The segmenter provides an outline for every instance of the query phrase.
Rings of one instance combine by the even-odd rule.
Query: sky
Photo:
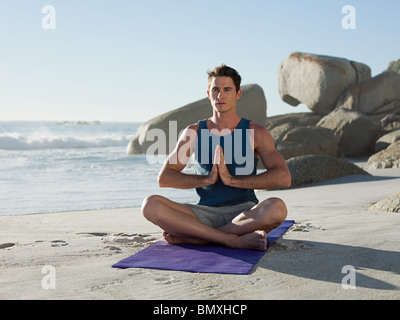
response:
[[[262,87],[266,96],[268,116],[309,111],[305,105],[294,107],[282,102],[278,90],[278,69],[281,62],[293,52],[303,52],[341,57],[367,64],[372,69],[372,77],[383,72],[391,61],[400,59],[399,25],[400,1],[396,0],[279,0],[148,0],[144,1],[128,0],[0,0],[0,120],[19,120],[118,121],[141,122],[205,97],[207,89],[207,70],[224,63],[238,70],[242,77],[242,84],[256,83]],[[348,12],[341,9],[347,5],[352,5],[355,11],[355,29],[343,29],[342,20],[348,21]],[[55,12],[44,10],[47,5],[51,5]]]

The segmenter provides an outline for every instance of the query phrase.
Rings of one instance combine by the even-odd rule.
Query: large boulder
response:
[[[340,137],[334,134],[332,130],[315,126],[324,115],[309,112],[303,113],[294,113],[269,117],[266,119],[266,127],[270,132],[277,149],[286,160],[297,156],[315,154],[334,156],[338,156],[338,145]]]
[[[384,135],[377,140],[375,147],[375,152],[377,152],[381,151],[385,149],[392,144],[398,141],[400,141],[400,129],[398,129],[390,132]]]
[[[143,154],[147,152],[148,147],[154,143],[153,138],[148,137],[148,132],[153,129],[160,129],[165,135],[165,140],[167,145],[164,151],[169,154],[176,145],[178,135],[182,130],[190,124],[198,122],[198,121],[212,116],[212,107],[208,98],[205,98],[161,115],[146,122],[141,125],[132,141],[128,145],[126,150],[128,154]],[[261,87],[255,84],[241,86],[242,95],[237,104],[237,112],[239,116],[249,119],[264,126],[265,125],[267,104],[264,93]],[[157,151],[161,153],[162,149]]]
[[[370,175],[368,173],[359,167],[343,159],[333,157],[316,155],[309,155],[305,156],[301,156],[290,159],[286,162],[291,173],[292,179],[292,188],[317,183],[336,178],[351,175]]]
[[[396,168],[400,168],[400,141],[397,141],[389,146],[389,147],[371,156],[366,164],[365,169],[377,169]]]
[[[400,59],[392,61],[391,61],[388,66],[387,71],[392,71],[400,74]]]
[[[339,97],[341,97],[348,87],[354,84],[371,77],[371,70],[367,65],[341,58],[296,52],[288,56],[280,65],[278,74],[279,90],[280,95],[283,100],[292,106],[296,106],[303,102],[312,111],[318,113],[327,114],[333,110]]]
[[[392,131],[400,129],[400,115],[393,114],[389,114],[380,120],[381,122],[382,131],[384,134]]]
[[[266,128],[271,131],[273,129],[284,124],[289,124],[295,127],[302,127],[315,126],[324,115],[322,114],[318,114],[311,112],[304,112],[300,113],[292,113],[267,117],[266,122]]]
[[[338,156],[338,152],[340,137],[334,134],[332,130],[320,127],[298,127],[287,132],[283,138],[276,144],[276,148],[285,159],[289,159],[295,157],[305,155],[323,155],[336,157]]]
[[[396,114],[400,115],[400,74],[391,71],[389,72],[385,72],[373,78],[368,79],[350,87],[338,101],[336,106],[339,108],[344,108],[381,119],[382,118],[389,114]]]
[[[268,117],[266,120],[266,127],[270,132],[272,136],[275,143],[280,144],[287,133],[295,128],[304,127],[314,127],[319,121],[323,116],[323,115],[316,114],[311,112],[306,112],[302,113],[293,113]]]
[[[398,192],[369,206],[368,209],[369,210],[377,211],[386,212],[400,213],[400,191],[398,191]]]
[[[317,126],[318,126],[330,129],[336,134],[340,136],[339,151],[342,155],[349,157],[355,157],[370,154],[374,148],[375,142],[381,129],[380,122],[370,118],[360,113],[340,108],[335,110],[320,120]]]

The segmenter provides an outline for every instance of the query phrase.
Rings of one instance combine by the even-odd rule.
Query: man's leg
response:
[[[267,233],[279,226],[284,222],[287,216],[287,209],[285,204],[280,198],[270,198],[259,203],[249,210],[242,213],[237,216],[230,223],[218,229],[228,233],[233,233],[238,235],[242,235],[257,230],[263,230]]]
[[[184,239],[200,239],[201,241],[217,243],[233,248],[241,248],[261,250],[266,250],[266,235],[264,231],[254,230],[240,235],[216,229],[202,223],[188,207],[182,204],[170,200],[161,196],[150,196],[143,201],[142,210],[144,217],[164,230],[167,234]]]

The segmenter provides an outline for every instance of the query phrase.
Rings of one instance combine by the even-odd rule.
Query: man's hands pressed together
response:
[[[226,165],[224,158],[223,150],[221,146],[218,145],[215,150],[214,163],[213,167],[210,173],[209,172],[210,185],[213,184],[220,178],[222,182],[226,185],[231,185],[231,182],[233,177],[230,173]]]

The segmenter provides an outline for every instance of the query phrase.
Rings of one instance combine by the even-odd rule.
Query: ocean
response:
[[[136,207],[141,205],[144,198],[151,194],[159,194],[181,202],[194,202],[198,199],[194,190],[160,189],[157,184],[157,176],[162,164],[147,161],[146,155],[126,155],[126,148],[129,142],[133,138],[140,123],[66,122],[6,121],[0,121],[0,215],[13,215],[118,208]]]

